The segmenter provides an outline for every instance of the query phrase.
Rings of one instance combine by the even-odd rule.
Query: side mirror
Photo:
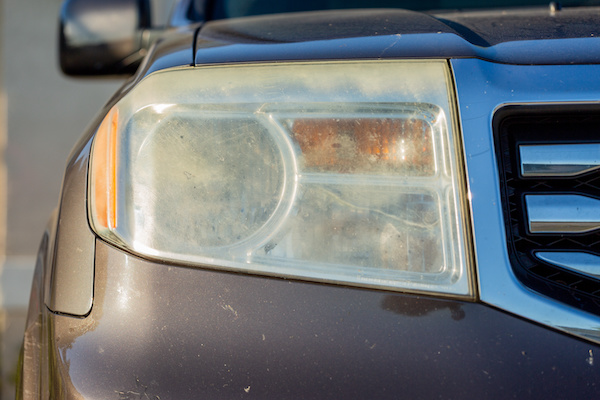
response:
[[[59,59],[62,71],[68,75],[77,76],[133,74],[137,68],[149,44],[144,35],[146,29],[151,27],[150,0],[65,0],[62,7],[60,17]]]

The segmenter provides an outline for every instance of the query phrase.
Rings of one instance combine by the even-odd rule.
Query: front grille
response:
[[[560,195],[584,196],[589,199],[600,199],[600,168],[571,176],[554,176],[550,172],[546,177],[542,172],[538,177],[523,176],[519,147],[537,145],[568,145],[600,143],[600,107],[589,105],[571,106],[547,106],[533,107],[517,106],[505,107],[497,112],[493,120],[497,158],[499,167],[503,210],[506,226],[508,253],[515,274],[522,283],[534,291],[580,309],[600,315],[600,276],[582,272],[541,260],[536,254],[543,253],[555,254],[559,252],[564,254],[583,253],[600,257],[600,229],[595,229],[582,233],[556,230],[548,232],[532,232],[526,201],[534,195],[550,197]],[[597,213],[600,217],[600,206]]]

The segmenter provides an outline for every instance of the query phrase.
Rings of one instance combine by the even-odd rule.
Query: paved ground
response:
[[[28,301],[30,286],[35,258],[31,256],[27,257],[10,257],[3,266],[1,287],[3,309],[0,313],[0,325],[2,337],[1,360],[2,384],[1,399],[14,399],[16,370],[18,355],[22,340],[23,329],[26,317],[26,305]]]

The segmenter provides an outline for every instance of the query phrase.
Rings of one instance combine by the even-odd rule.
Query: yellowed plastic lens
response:
[[[349,62],[287,63],[204,67],[159,71],[146,77],[116,105],[120,113],[111,111],[97,133],[92,152],[90,183],[90,214],[92,228],[100,237],[135,254],[156,259],[245,272],[399,290],[467,296],[473,295],[466,249],[460,157],[453,120],[454,105],[449,91],[451,76],[446,61],[396,62]]]
[[[323,118],[321,119],[299,119],[290,124],[296,140],[301,148],[304,159],[304,167],[308,170],[315,172],[361,173],[372,173],[383,168],[412,176],[431,176],[435,171],[435,165],[431,127],[424,119],[413,118]]]
[[[100,125],[95,138],[92,153],[92,160],[91,171],[93,183],[92,204],[93,212],[93,216],[98,226],[108,229],[115,229],[117,226],[116,202],[117,190],[116,173],[117,169],[117,145],[118,113],[118,109],[112,109]]]

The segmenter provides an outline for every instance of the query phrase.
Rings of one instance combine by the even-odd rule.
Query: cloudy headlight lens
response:
[[[466,254],[467,239],[459,153],[450,100],[448,65],[443,62],[343,62],[205,67],[163,71],[149,76],[113,108],[99,129],[93,144],[90,179],[90,213],[93,229],[106,240],[140,255],[188,263],[273,275],[406,290],[472,295],[470,272]]]

